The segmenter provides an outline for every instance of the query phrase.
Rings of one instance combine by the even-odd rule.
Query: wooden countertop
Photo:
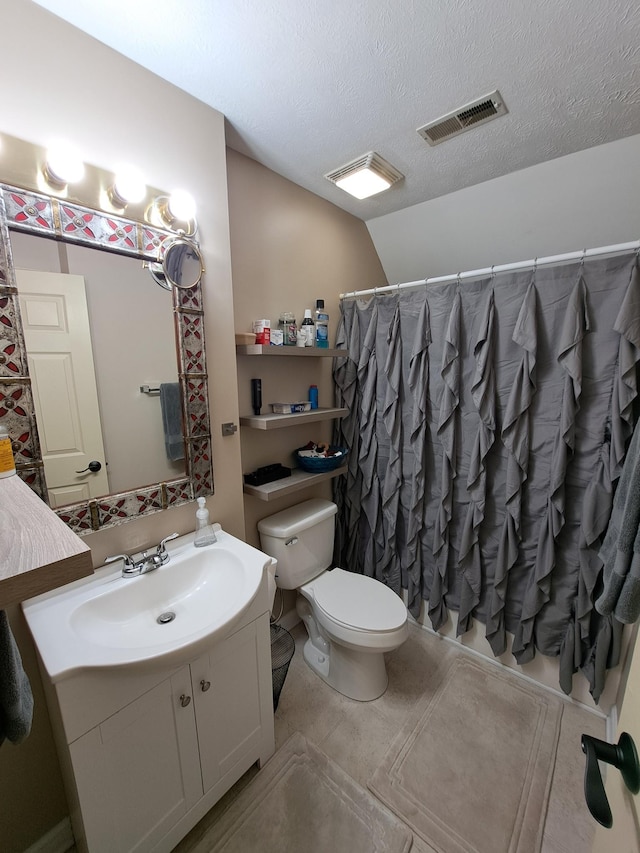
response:
[[[0,608],[22,601],[93,573],[91,552],[88,546],[59,519],[50,508],[16,475],[6,478],[0,478]]]

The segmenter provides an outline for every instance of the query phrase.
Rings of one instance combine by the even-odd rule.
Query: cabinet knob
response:
[[[200,682],[200,684],[202,692],[204,692],[208,691],[211,685],[209,681],[202,679]]]
[[[180,703],[183,708],[188,706],[189,705],[191,701],[191,697],[183,693],[180,697]]]

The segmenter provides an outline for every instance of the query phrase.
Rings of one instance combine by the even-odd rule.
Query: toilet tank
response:
[[[330,501],[319,499],[312,499],[291,507],[259,521],[258,526],[262,551],[277,559],[276,582],[279,587],[286,589],[294,589],[306,583],[331,566],[333,554],[335,516],[337,512],[337,506]]]

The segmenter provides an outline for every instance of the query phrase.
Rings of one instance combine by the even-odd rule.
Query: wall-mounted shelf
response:
[[[346,473],[347,469],[346,465],[335,470],[318,474],[309,473],[295,468],[289,477],[259,486],[243,485],[243,492],[264,501],[272,501],[324,481]]]
[[[239,421],[240,425],[256,429],[268,430],[295,426],[303,422],[310,422],[328,420],[346,415],[349,409],[343,408],[319,408],[310,411],[291,414],[268,414],[264,415],[240,417]]]
[[[312,347],[303,347],[262,345],[254,344],[252,345],[236,345],[236,351],[238,355],[287,357],[285,356],[300,357],[339,357],[348,355],[348,350],[344,349],[335,349]]]

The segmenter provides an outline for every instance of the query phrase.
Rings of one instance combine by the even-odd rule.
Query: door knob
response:
[[[183,708],[188,706],[189,705],[191,701],[191,697],[185,694],[182,694],[179,698],[180,703]]]
[[[621,734],[617,746],[584,734],[581,739],[582,752],[586,754],[586,764],[584,782],[585,799],[589,810],[598,823],[609,829],[613,823],[613,818],[604,787],[598,763],[599,760],[612,765],[620,771],[626,786],[632,793],[637,794],[640,790],[640,765],[634,741],[627,732]]]
[[[200,682],[200,684],[202,692],[204,692],[208,691],[211,685],[209,681],[202,679]]]
[[[92,473],[96,473],[100,471],[103,465],[97,460],[93,460],[88,464],[87,468],[74,472],[80,474],[89,471]]]

